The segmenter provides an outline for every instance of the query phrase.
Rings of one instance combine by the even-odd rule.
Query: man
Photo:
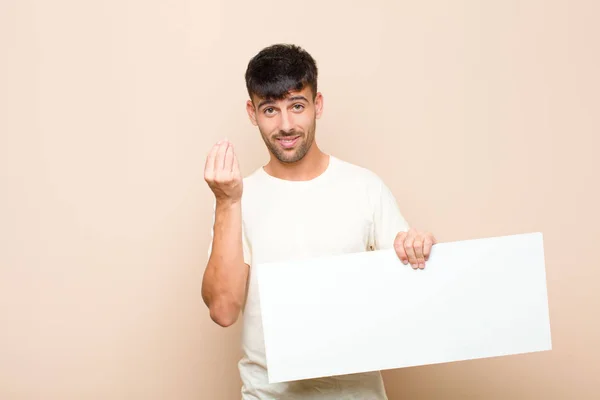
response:
[[[394,246],[401,261],[415,268],[424,268],[435,240],[431,234],[410,229],[402,215],[391,192],[378,176],[366,169],[349,163],[320,151],[316,141],[316,121],[323,113],[323,96],[317,89],[317,68],[314,60],[305,50],[293,45],[273,45],[262,50],[249,62],[245,77],[249,97],[246,107],[251,122],[257,126],[270,153],[270,162],[242,180],[233,144],[225,140],[216,144],[208,155],[205,168],[205,179],[215,195],[215,210],[213,236],[202,286],[203,298],[209,309],[212,320],[224,327],[234,323],[243,310],[243,356],[238,365],[243,384],[242,399],[355,399],[368,400],[387,399],[380,372],[374,372],[273,384],[268,384],[257,280],[252,266],[262,262],[280,261],[390,248]]]

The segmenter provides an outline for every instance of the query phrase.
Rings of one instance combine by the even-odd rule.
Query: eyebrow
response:
[[[304,96],[300,95],[296,95],[285,99],[289,102],[291,102],[301,100],[308,102],[307,98]],[[275,102],[274,100],[270,99],[265,99],[267,100],[263,100],[258,104],[257,108],[259,109],[264,106],[267,105],[274,104]]]

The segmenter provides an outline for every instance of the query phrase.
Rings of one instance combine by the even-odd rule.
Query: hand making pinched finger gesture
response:
[[[235,153],[233,144],[226,140],[222,140],[215,144],[207,157],[204,176],[207,183],[214,194],[217,202],[221,202],[236,203],[242,198],[243,183],[237,158]]]

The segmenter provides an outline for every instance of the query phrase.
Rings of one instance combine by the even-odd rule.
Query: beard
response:
[[[294,130],[286,132],[281,131],[277,134],[272,136],[271,141],[261,130],[261,135],[270,153],[274,155],[281,163],[294,163],[303,159],[310,149],[314,141],[316,126],[316,121],[313,121],[312,125],[305,134]],[[278,143],[278,138],[292,137],[299,136],[298,142],[294,149],[287,150],[280,147]]]

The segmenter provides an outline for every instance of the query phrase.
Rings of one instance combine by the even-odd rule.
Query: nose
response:
[[[292,130],[293,128],[292,118],[287,111],[286,109],[285,111],[281,112],[280,130],[287,133],[288,132]]]

